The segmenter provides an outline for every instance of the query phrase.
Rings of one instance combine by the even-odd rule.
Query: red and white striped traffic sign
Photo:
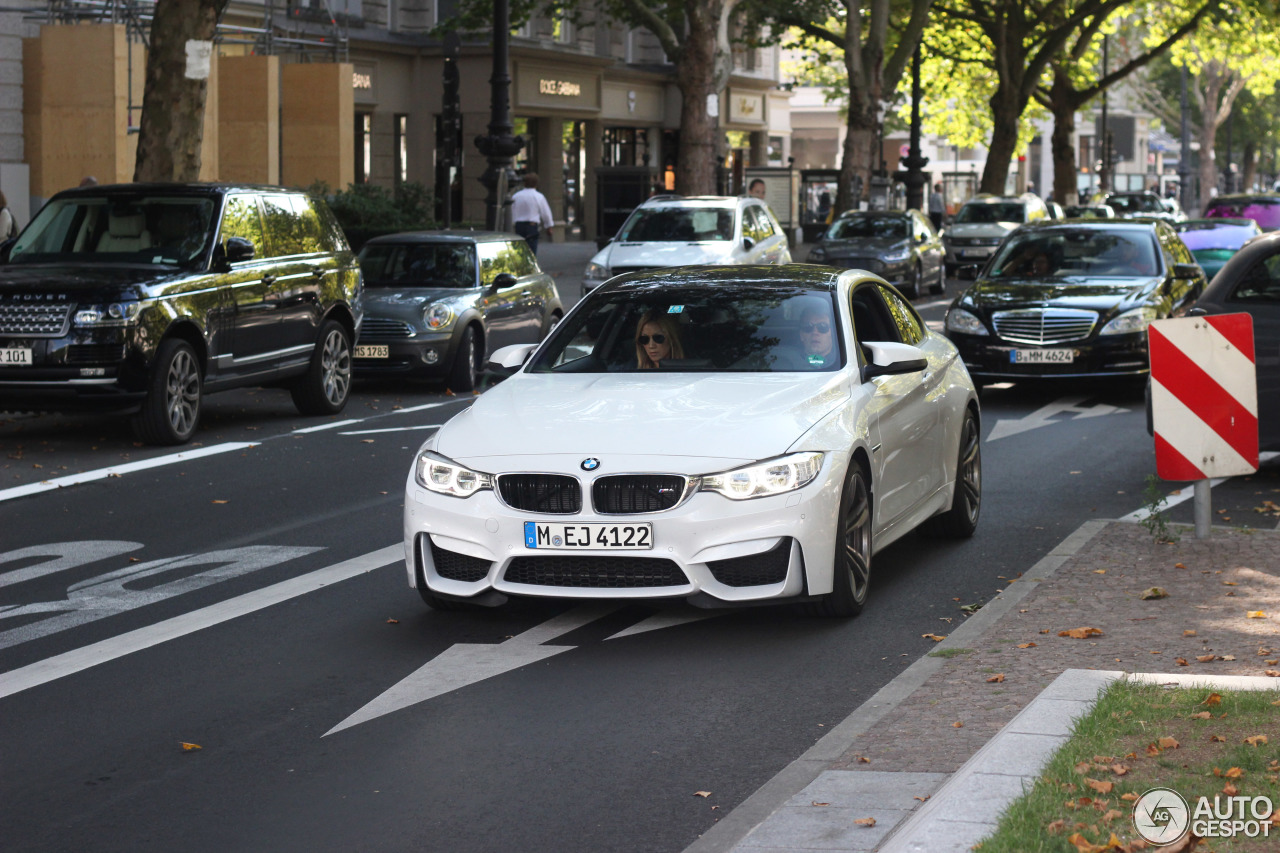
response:
[[[1245,313],[1223,315],[1186,317],[1153,321],[1149,328],[1152,412],[1158,476],[1167,480],[1197,480],[1255,473],[1258,463],[1257,391],[1252,317]]]

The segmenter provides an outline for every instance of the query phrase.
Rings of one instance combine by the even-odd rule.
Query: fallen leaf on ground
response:
[[[1259,610],[1255,611],[1247,611],[1247,618],[1252,618],[1263,619],[1267,618],[1267,614],[1264,611]]]
[[[1180,561],[1179,563],[1175,563],[1175,568],[1184,569],[1187,567],[1182,563]]]
[[[1185,658],[1177,657],[1174,662],[1179,666],[1189,666],[1189,662]]]
[[[1162,588],[1154,586],[1143,591],[1138,597],[1142,600],[1151,600],[1160,599],[1168,597],[1168,593]]]
[[[183,751],[191,751],[203,749],[200,745],[192,743],[183,742],[180,744]]]
[[[823,807],[831,805],[827,802],[820,802],[812,801],[811,804],[812,806]]]
[[[876,819],[873,817],[868,817],[866,818],[856,819],[852,822],[856,825],[868,828],[874,827],[876,823]]]
[[[923,638],[929,639],[935,642],[941,642],[946,638],[945,635],[938,635],[931,633],[927,633],[920,636]]]
[[[1127,801],[1135,801],[1139,799],[1139,795],[1132,792],[1127,792],[1129,793],[1122,794],[1120,798]]]
[[[1083,775],[1088,772],[1091,767],[1090,763],[1086,761],[1077,764],[1074,768],[1075,772]]]
[[[1244,738],[1245,743],[1251,746],[1256,746],[1268,744],[1268,736],[1259,734],[1254,736]]]
[[[227,504],[229,500],[221,499],[215,499],[210,502],[216,504]]]
[[[986,678],[986,683],[1002,683],[1006,676],[1002,673]]]
[[[1208,711],[1203,711],[1191,715],[1191,719],[1212,719],[1212,714]]]
[[[1235,582],[1229,581],[1222,581],[1222,584],[1228,586],[1235,586],[1239,585]]]
[[[1280,670],[1265,670],[1264,674],[1269,677],[1280,677]]]
[[[914,799],[923,802],[927,801],[931,795],[925,795],[923,796],[916,796],[912,798]]]
[[[399,620],[392,618],[388,618],[387,620],[387,624],[399,624]]]
[[[1079,639],[1084,639],[1096,636],[1103,636],[1103,632],[1099,629],[1092,627],[1081,627],[1058,632],[1058,636]]]
[[[1107,794],[1111,793],[1114,786],[1113,782],[1096,780],[1091,778],[1084,778],[1084,784],[1096,791],[1103,794]]]
[[[858,755],[856,757],[857,763],[864,763],[868,764],[871,763],[870,759],[864,756]]]
[[[1196,630],[1184,630],[1183,634],[1185,638],[1186,637],[1193,637],[1197,636]]]
[[[1211,735],[1209,740],[1212,742],[1221,742],[1225,743],[1226,742],[1224,737],[1217,735]]]
[[[1111,766],[1112,772],[1121,776],[1127,774],[1130,768],[1122,764],[1115,764]]]
[[[1238,787],[1228,781],[1225,785],[1222,792],[1228,796],[1236,796],[1239,792]]]
[[[962,728],[964,725],[962,721],[957,721],[952,724],[953,729],[954,728]]]
[[[1213,706],[1221,704],[1222,698],[1220,694],[1216,692],[1211,692],[1200,705]]]
[[[1179,742],[1174,738],[1170,736],[1158,738],[1157,744],[1163,749],[1175,749],[1179,747]]]
[[[1057,834],[1065,829],[1065,820],[1061,819],[1058,819],[1053,821],[1046,826],[1046,831],[1050,834]]]
[[[1113,809],[1109,809],[1102,817],[1103,822],[1110,822],[1119,817],[1123,816],[1123,812]]]
[[[1206,655],[1197,656],[1197,661],[1204,663],[1211,662],[1215,660],[1217,656],[1213,654]]]
[[[694,795],[699,797],[706,798],[710,796],[712,792],[706,791],[695,791]]]
[[[1224,661],[1236,661],[1236,657],[1233,655],[1223,655],[1219,658]]]
[[[1017,648],[1021,649],[1025,649],[1038,646],[1035,642],[1027,642],[1029,643],[1018,644]]]
[[[1104,569],[1100,569],[1098,570],[1094,570],[1094,574],[1105,575],[1108,571]]]

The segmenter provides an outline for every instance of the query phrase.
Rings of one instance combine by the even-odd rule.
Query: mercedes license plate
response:
[[[385,359],[389,358],[389,346],[385,345],[357,345],[354,349],[354,357],[368,359]]]
[[[621,524],[578,524],[529,522],[524,523],[525,542],[526,548],[533,549],[565,548],[570,549],[642,550],[649,550],[653,548],[651,523]]]
[[[1062,364],[1074,362],[1075,349],[1015,349],[1010,352],[1010,362],[1016,364]]]
[[[23,365],[32,365],[33,361],[32,349],[28,348],[22,348],[6,347],[0,349],[0,366]]]

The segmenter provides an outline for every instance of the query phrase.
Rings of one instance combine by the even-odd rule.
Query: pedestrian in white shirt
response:
[[[515,232],[525,239],[535,254],[538,248],[539,235],[544,230],[550,231],[555,224],[550,207],[545,196],[537,189],[538,177],[535,173],[527,173],[521,177],[525,187],[512,195],[512,214]]]

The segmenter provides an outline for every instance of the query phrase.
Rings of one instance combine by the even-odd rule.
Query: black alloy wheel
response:
[[[925,525],[926,531],[935,535],[950,538],[969,538],[975,532],[980,515],[982,490],[980,432],[977,416],[972,409],[967,409],[961,432],[955,486],[951,507],[947,511],[928,520]]]
[[[946,269],[944,263],[940,263],[938,270],[937,280],[930,288],[931,293],[938,295],[945,293],[946,285]]]
[[[815,604],[819,615],[837,617],[853,617],[861,612],[868,596],[872,553],[872,527],[871,498],[865,473],[857,460],[851,460],[850,469],[841,493],[837,525],[837,536],[833,558],[833,591],[823,597]]]
[[[304,415],[325,415],[339,413],[345,406],[349,396],[352,379],[352,349],[348,332],[338,321],[330,319],[324,322],[320,332],[319,345],[315,350],[306,372],[290,388],[295,407]]]
[[[158,349],[154,366],[148,381],[147,393],[141,409],[133,419],[132,424],[136,434],[145,443],[159,445],[176,445],[188,442],[196,430],[201,410],[202,396],[202,375],[196,354],[190,344],[178,338],[170,338],[163,341]]]

